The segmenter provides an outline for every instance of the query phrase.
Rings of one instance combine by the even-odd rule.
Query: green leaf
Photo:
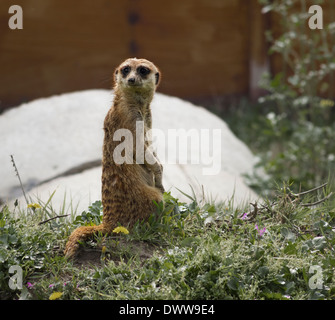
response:
[[[287,228],[285,227],[284,226],[281,230],[281,234],[285,237],[285,240],[289,241],[294,242],[296,238],[295,234]]]
[[[313,247],[317,250],[321,250],[325,248],[327,243],[324,236],[320,237],[315,237],[312,241]]]
[[[6,251],[0,251],[0,263],[4,263],[7,259],[7,256]]]
[[[311,240],[308,240],[303,243],[302,248],[304,250],[322,250],[326,247],[327,243],[324,236],[320,236],[322,237],[316,237]]]
[[[258,270],[257,272],[260,277],[265,277],[269,272],[269,268],[266,266],[261,266]]]
[[[190,247],[197,242],[197,239],[194,237],[187,237],[189,238],[184,238],[186,239],[182,240],[181,245],[186,247]]]
[[[170,262],[166,261],[165,263],[164,261],[164,267],[167,269],[173,269],[174,267],[174,265]]]
[[[293,255],[297,253],[297,249],[295,244],[291,242],[289,242],[286,246],[284,250],[284,253],[288,255]]]
[[[227,283],[228,288],[234,291],[237,291],[239,286],[239,283],[237,279],[235,278],[237,277],[232,277]]]
[[[8,243],[8,234],[2,234],[4,235],[0,235],[0,243],[6,246]]]
[[[272,292],[268,293],[263,293],[264,296],[268,299],[273,300],[271,299],[276,300],[289,300],[288,298],[284,296],[280,293],[275,292]]]
[[[19,239],[15,236],[17,235],[9,235],[8,238],[9,243],[12,244],[16,244],[18,240]]]

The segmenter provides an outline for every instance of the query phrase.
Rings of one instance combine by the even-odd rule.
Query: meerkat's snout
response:
[[[136,81],[137,80],[133,77],[128,79],[128,84],[130,85],[134,85]]]

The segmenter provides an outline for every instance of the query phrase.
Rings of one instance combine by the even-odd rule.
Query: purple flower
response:
[[[55,286],[54,284],[51,284],[47,287],[51,288]]]
[[[255,224],[255,228],[258,232],[260,237],[263,236],[266,230],[266,227],[264,227],[264,228],[260,230],[257,224]]]
[[[244,220],[248,218],[248,213],[244,213],[241,219]]]
[[[29,282],[27,284],[27,288],[30,289],[32,289],[34,286],[35,285]]]

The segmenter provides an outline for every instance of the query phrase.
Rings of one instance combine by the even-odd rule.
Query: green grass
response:
[[[0,299],[49,299],[56,292],[60,292],[60,299],[290,299],[335,299],[335,257],[334,251],[335,237],[335,207],[332,197],[315,206],[306,206],[306,202],[310,203],[329,195],[330,189],[325,188],[297,197],[291,194],[288,185],[278,189],[275,199],[257,205],[257,211],[252,208],[234,208],[227,204],[204,203],[190,196],[190,203],[181,203],[169,194],[165,194],[165,205],[157,204],[157,213],[146,222],[138,222],[128,235],[120,234],[104,237],[100,235],[85,243],[77,262],[65,259],[62,253],[68,237],[76,226],[100,223],[102,210],[99,200],[92,204],[86,212],[70,219],[63,217],[39,223],[63,213],[50,210],[49,204],[35,210],[33,215],[29,210],[14,214],[5,206],[0,213]],[[12,265],[20,266],[23,271],[22,289],[11,290],[9,286],[10,278],[16,275],[8,271]],[[315,288],[317,277],[321,283],[321,288]],[[315,265],[321,273],[314,273]],[[258,232],[266,228],[263,235]]]

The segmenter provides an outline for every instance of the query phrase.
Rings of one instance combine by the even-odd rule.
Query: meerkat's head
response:
[[[115,69],[114,77],[115,85],[116,87],[128,92],[135,92],[139,94],[147,92],[154,92],[159,84],[160,80],[160,72],[156,66],[151,62],[145,59],[130,58],[121,63],[119,67]]]

